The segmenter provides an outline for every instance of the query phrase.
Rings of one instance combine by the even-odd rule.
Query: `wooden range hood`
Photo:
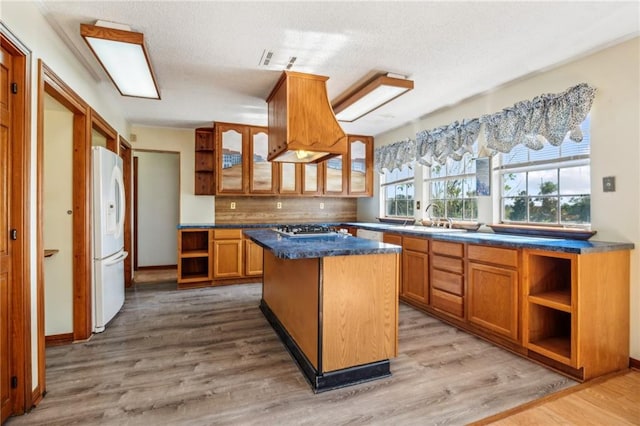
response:
[[[268,107],[268,126],[269,134],[268,139],[269,145],[268,160],[277,162],[316,163],[338,155],[346,154],[348,149],[347,136],[338,123],[328,98],[326,88],[327,77],[288,71],[284,71],[267,99]]]

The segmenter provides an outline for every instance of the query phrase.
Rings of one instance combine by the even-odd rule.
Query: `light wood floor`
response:
[[[129,424],[162,425],[209,425],[392,424],[396,425],[463,424],[476,421],[577,384],[547,369],[442,323],[407,306],[401,304],[399,356],[391,361],[392,377],[315,395],[258,308],[261,285],[240,285],[177,291],[174,283],[137,286],[127,292],[126,305],[105,331],[85,343],[47,348],[47,394],[38,407],[26,415],[9,419],[8,425]]]
[[[538,400],[488,418],[473,424],[477,426],[483,425],[506,426],[559,424],[568,425],[640,425],[640,371],[633,370],[628,371],[597,379],[559,392]]]
[[[137,285],[140,284],[148,284],[159,283],[176,282],[177,276],[177,268],[171,269],[148,269],[138,270],[134,272],[133,282]]]

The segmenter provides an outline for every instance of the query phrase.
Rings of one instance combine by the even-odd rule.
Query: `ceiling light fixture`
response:
[[[160,99],[158,87],[144,43],[144,37],[142,33],[129,31],[129,27],[98,20],[95,25],[81,24],[80,29],[81,34],[87,44],[119,91],[121,95],[126,96],[156,99]]]
[[[401,95],[413,89],[414,82],[393,74],[389,73],[378,76],[364,85],[358,88],[344,99],[334,105],[333,109],[337,119],[344,122],[352,122],[371,112]]]

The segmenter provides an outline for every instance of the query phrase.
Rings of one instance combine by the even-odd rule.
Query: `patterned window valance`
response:
[[[408,165],[411,167],[416,158],[416,142],[411,139],[407,139],[380,147],[375,150],[374,161],[375,170],[382,175],[384,167],[385,168],[392,172],[396,168],[401,169],[404,165]]]
[[[515,146],[521,143],[530,148],[536,150],[542,149],[544,140],[556,146],[561,144],[568,132],[570,132],[570,139],[576,142],[582,141],[582,135],[579,126],[585,119],[591,108],[595,93],[595,89],[583,83],[568,89],[564,92],[559,94],[544,94],[529,101],[522,101],[497,113],[481,117],[480,122],[484,125],[487,147],[500,152],[507,153]]]
[[[440,164],[445,164],[447,158],[451,158],[459,161],[466,152],[473,153],[473,145],[480,132],[480,123],[478,119],[471,120],[465,120],[461,123],[455,122],[449,125],[436,128],[429,131],[422,131],[417,134],[417,156],[416,160],[421,164],[428,166],[432,165],[434,161]]]
[[[490,150],[506,153],[520,143],[532,149],[541,150],[545,140],[554,145],[560,145],[569,131],[571,140],[579,142],[583,139],[579,126],[584,120],[591,108],[596,90],[583,82],[559,94],[544,94],[531,100],[518,102],[513,106],[496,113],[478,118],[456,122],[430,130],[425,130],[417,133],[416,140],[408,139],[375,149],[375,169],[381,174],[384,167],[390,171],[416,162],[429,166],[436,162],[443,165],[448,157],[458,161],[465,152],[472,152],[472,147],[483,125],[487,144]]]

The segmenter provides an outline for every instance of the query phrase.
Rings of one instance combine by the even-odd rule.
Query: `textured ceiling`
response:
[[[377,72],[390,72],[406,75],[416,83],[414,90],[355,122],[342,125],[347,133],[376,135],[416,119],[430,112],[529,74],[639,34],[640,2],[566,2],[562,1],[528,2],[519,1],[503,2],[417,2],[233,2],[53,1],[41,1],[41,10],[51,25],[100,82],[108,79],[79,35],[79,25],[100,19],[125,24],[144,35],[161,91],[161,101],[120,97],[112,84],[104,85],[117,100],[131,124],[192,128],[220,121],[267,125],[267,108],[265,100],[280,75],[280,70],[258,67],[265,50],[275,51],[276,57],[298,57],[291,70],[329,76],[327,87],[331,102]]]

